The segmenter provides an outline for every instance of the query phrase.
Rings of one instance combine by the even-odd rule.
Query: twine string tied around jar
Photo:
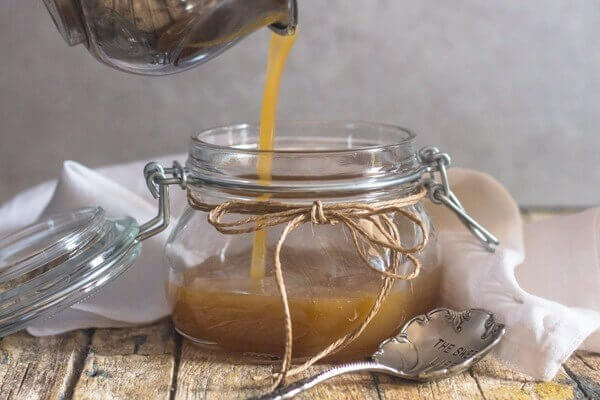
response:
[[[273,389],[281,385],[286,377],[301,373],[321,359],[342,349],[360,336],[380,309],[392,287],[395,280],[411,280],[418,276],[421,266],[416,254],[425,248],[428,242],[429,234],[426,223],[419,215],[406,209],[420,202],[427,194],[426,189],[422,187],[416,193],[396,199],[372,203],[354,202],[324,203],[318,200],[310,204],[285,203],[271,200],[241,201],[230,201],[217,205],[206,204],[192,189],[188,190],[188,202],[192,208],[208,212],[208,221],[220,233],[232,235],[256,232],[267,228],[285,224],[284,230],[278,240],[273,255],[275,277],[284,311],[285,335],[285,347],[280,370],[274,377]],[[349,231],[357,253],[366,266],[383,276],[381,288],[371,308],[362,323],[351,332],[338,339],[296,368],[291,368],[293,331],[291,315],[285,282],[283,276],[280,254],[284,243],[289,234],[305,223],[320,225],[333,225],[342,224]],[[422,233],[420,243],[410,247],[403,247],[399,231],[394,220],[394,215],[401,216],[417,226]],[[369,254],[372,250],[389,251],[389,258],[387,268],[375,265],[369,260]],[[403,255],[414,266],[408,274],[398,274]],[[243,215],[238,219],[224,218],[233,215]]]

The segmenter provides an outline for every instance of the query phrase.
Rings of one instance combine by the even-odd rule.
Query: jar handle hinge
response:
[[[425,167],[430,176],[422,181],[427,190],[429,199],[435,204],[443,204],[456,214],[459,219],[483,245],[488,251],[493,252],[500,243],[498,239],[468,214],[456,196],[450,188],[448,177],[447,170],[451,163],[451,157],[446,153],[442,153],[435,147],[430,146],[422,148],[419,152],[419,159]],[[440,183],[436,179],[436,173],[438,173],[440,178]]]
[[[144,169],[144,174],[148,188],[154,198],[158,199],[158,212],[157,216],[140,226],[140,230],[137,237],[140,242],[163,231],[168,227],[170,219],[170,200],[168,186],[176,184],[185,190],[188,182],[186,169],[178,162],[174,161],[171,168],[166,168],[155,162],[151,162],[146,165]]]

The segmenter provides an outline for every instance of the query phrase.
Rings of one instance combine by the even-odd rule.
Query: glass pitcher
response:
[[[164,75],[180,72],[207,61],[221,53],[252,32],[264,26],[268,26],[277,33],[282,35],[293,34],[297,24],[297,0],[43,0],[63,38],[71,45],[84,44],[92,55],[105,64],[122,71],[146,75]]]

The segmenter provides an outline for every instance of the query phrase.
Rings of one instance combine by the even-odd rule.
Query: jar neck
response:
[[[396,199],[415,194],[419,191],[420,185],[418,181],[392,186],[386,189],[370,190],[339,190],[333,191],[325,189],[315,189],[314,187],[298,192],[291,191],[287,188],[279,187],[275,190],[268,186],[260,192],[243,188],[229,188],[219,187],[211,184],[199,183],[194,183],[188,184],[188,189],[196,192],[206,203],[213,204],[218,204],[227,201],[251,201],[259,199],[267,199],[289,203],[306,204],[319,200],[325,203],[358,202],[369,203]]]
[[[199,133],[192,138],[187,166],[195,183],[191,190],[201,190],[208,195],[228,199],[256,198],[265,195],[272,199],[303,202],[316,199],[338,201],[353,200],[375,201],[402,196],[414,192],[421,174],[419,170],[420,164],[414,149],[414,134],[402,128],[387,125],[358,122],[280,122],[273,151],[259,151],[257,146],[259,127],[255,125],[241,125],[219,128]],[[264,179],[266,174],[270,172],[270,180]]]

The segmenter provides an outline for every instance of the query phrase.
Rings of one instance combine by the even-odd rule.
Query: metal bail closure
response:
[[[155,162],[147,163],[144,169],[144,174],[148,189],[155,199],[158,199],[158,214],[151,220],[140,226],[140,231],[137,238],[141,241],[156,235],[164,230],[168,227],[170,219],[170,199],[168,186],[176,184],[180,186],[181,189],[186,190],[188,181],[186,169],[178,161],[174,161],[171,168],[166,168]]]
[[[469,215],[453,192],[451,191],[447,173],[447,169],[451,163],[451,158],[447,153],[443,153],[434,147],[425,147],[419,151],[419,157],[423,165],[427,167],[430,177],[424,180],[423,185],[427,188],[429,199],[435,204],[442,204],[449,208],[483,245],[488,251],[493,252],[500,243],[498,239]],[[435,172],[439,173],[441,182],[436,182]]]
[[[118,219],[107,218],[102,208],[86,208],[54,216],[42,222],[34,224],[6,237],[0,239],[0,337],[21,330],[34,320],[50,316],[88,297],[129,268],[137,258],[141,250],[141,244],[137,239],[139,228],[135,220],[129,217]]]

